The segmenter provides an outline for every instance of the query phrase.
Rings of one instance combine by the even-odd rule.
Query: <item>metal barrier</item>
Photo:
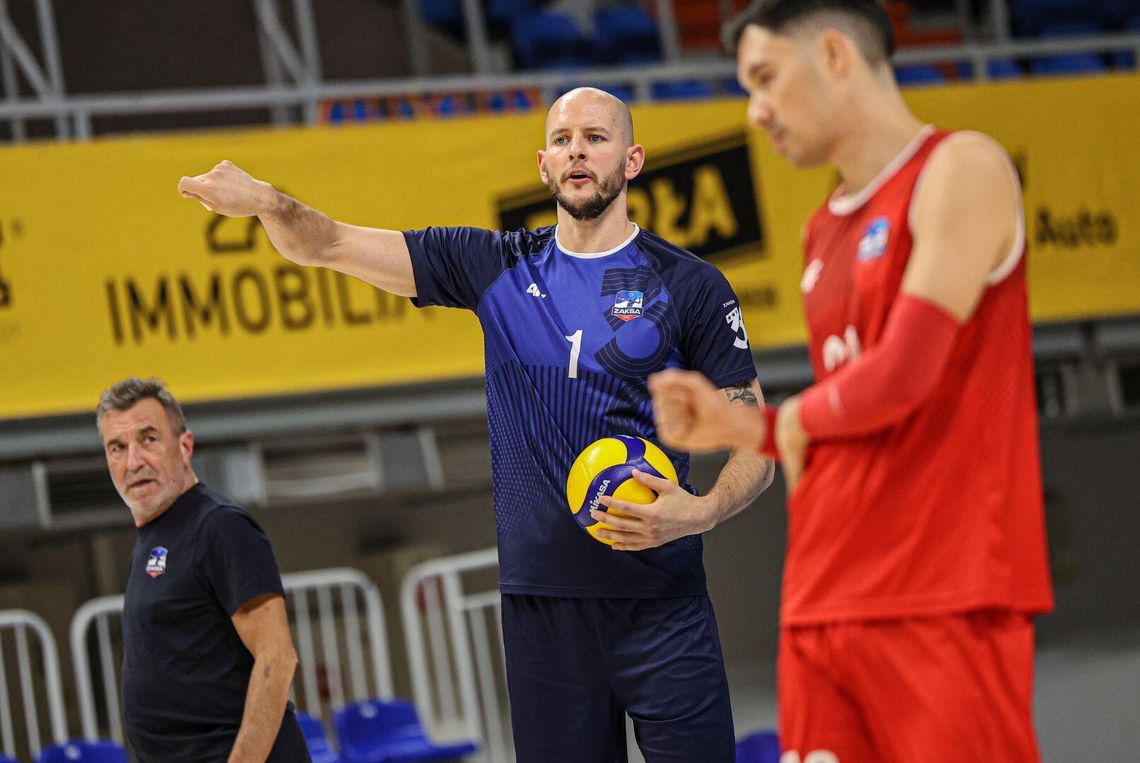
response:
[[[67,734],[59,660],[55,640],[43,619],[31,612],[24,610],[0,610],[0,754],[15,757],[18,742],[13,713],[16,706],[15,691],[9,689],[5,647],[8,632],[15,644],[16,668],[19,679],[19,704],[24,716],[23,741],[34,757],[44,745],[41,736],[39,705],[35,686],[40,672],[34,669],[32,650],[29,643],[29,629],[38,642],[51,737],[48,744],[65,742]]]
[[[289,616],[299,658],[299,670],[293,687],[297,707],[314,716],[327,717],[327,711],[349,702],[374,697],[392,697],[391,668],[381,599],[378,588],[364,573],[347,567],[287,574],[282,576]],[[119,696],[119,680],[122,655],[121,617],[124,596],[118,595],[94,599],[79,607],[71,622],[70,639],[83,738],[92,739],[108,736],[120,744],[124,743]],[[90,642],[93,626],[103,705],[98,709],[92,671]],[[100,727],[100,716],[107,724]]]
[[[39,45],[30,47],[0,0],[0,80],[6,97],[0,98],[0,121],[11,124],[13,142],[26,140],[25,119],[53,119],[57,139],[89,140],[94,134],[93,119],[107,115],[174,114],[203,111],[220,112],[267,107],[277,125],[293,123],[290,106],[300,112],[302,123],[316,124],[322,102],[414,93],[438,94],[536,87],[543,90],[549,103],[567,87],[583,83],[631,86],[638,100],[651,99],[653,83],[698,79],[713,83],[734,79],[737,65],[727,57],[681,56],[671,0],[654,0],[665,63],[622,67],[594,67],[571,71],[527,71],[495,75],[481,4],[476,0],[463,0],[465,32],[475,71],[469,74],[431,77],[425,54],[431,47],[423,42],[423,22],[416,9],[416,0],[400,0],[408,33],[413,77],[333,82],[322,75],[313,0],[293,0],[293,29],[288,28],[275,0],[252,0],[265,76],[264,85],[92,94],[67,94],[63,79],[60,47],[50,0],[36,0]],[[976,79],[988,78],[986,62],[993,59],[1084,52],[1140,52],[1140,35],[1132,31],[1043,39],[1010,39],[1007,0],[989,0],[988,20],[993,39],[988,43],[902,49],[892,60],[897,64],[970,61]],[[31,97],[20,97],[19,75],[31,86]],[[969,28],[969,11],[959,11],[959,25]],[[42,62],[36,59],[35,46],[41,49]]]
[[[421,563],[408,572],[401,584],[401,611],[415,703],[424,724],[432,735],[444,739],[464,737],[480,742],[488,761],[514,761],[510,729],[501,620],[501,601],[496,580],[471,580],[498,570],[497,550],[493,548]]]

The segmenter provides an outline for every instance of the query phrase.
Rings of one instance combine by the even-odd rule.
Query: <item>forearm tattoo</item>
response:
[[[752,388],[752,382],[749,380],[722,389],[731,403],[749,405],[758,405],[758,400],[756,395]]]

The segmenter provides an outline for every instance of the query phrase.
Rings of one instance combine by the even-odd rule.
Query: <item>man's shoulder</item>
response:
[[[525,229],[519,229],[515,231],[505,231],[501,234],[512,244],[512,248],[518,257],[526,257],[538,255],[545,251],[555,236],[557,225],[548,225],[531,230]]]
[[[701,290],[710,284],[722,284],[725,280],[723,273],[713,264],[651,232],[642,230],[637,240],[638,247],[656,273],[665,283],[667,289],[674,295]]]
[[[709,265],[706,262],[690,251],[648,230],[641,229],[636,240],[641,251],[651,258],[658,258],[664,263],[678,263],[690,265]]]
[[[240,525],[251,523],[255,526],[259,526],[256,520],[246,509],[230,498],[202,483],[198,483],[191,489],[192,509],[197,516],[197,525],[200,532],[203,527],[236,524]]]
[[[188,492],[187,496],[198,510],[208,513],[223,509],[231,509],[244,513],[245,511],[238,503],[203,483],[198,481]]]

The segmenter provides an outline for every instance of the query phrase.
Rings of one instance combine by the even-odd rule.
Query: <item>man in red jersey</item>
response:
[[[873,0],[759,0],[729,27],[741,84],[749,91],[748,120],[768,133],[776,150],[798,167],[836,166],[842,184],[806,224],[802,287],[815,384],[774,411],[733,408],[709,382],[694,372],[668,371],[650,379],[661,440],[688,451],[753,445],[781,458],[789,487],[788,544],[782,594],[778,692],[784,763],[1018,762],[1039,760],[1032,723],[1033,617],[1053,607],[1043,520],[1030,327],[1027,308],[1024,222],[1017,177],[1003,149],[989,137],[973,132],[948,133],[924,124],[905,106],[889,63],[894,41],[884,12]]]

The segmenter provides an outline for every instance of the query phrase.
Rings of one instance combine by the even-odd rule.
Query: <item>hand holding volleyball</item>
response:
[[[611,513],[616,517],[624,516],[621,512],[608,510],[602,499],[610,497],[638,504],[650,504],[656,499],[657,494],[634,477],[633,473],[635,469],[675,485],[678,480],[676,472],[667,455],[654,444],[640,437],[619,435],[600,439],[587,446],[574,462],[567,477],[566,493],[569,507],[578,525],[602,543],[612,544],[613,540],[598,535],[598,531],[615,529],[610,525],[596,520],[590,513],[594,510]]]

